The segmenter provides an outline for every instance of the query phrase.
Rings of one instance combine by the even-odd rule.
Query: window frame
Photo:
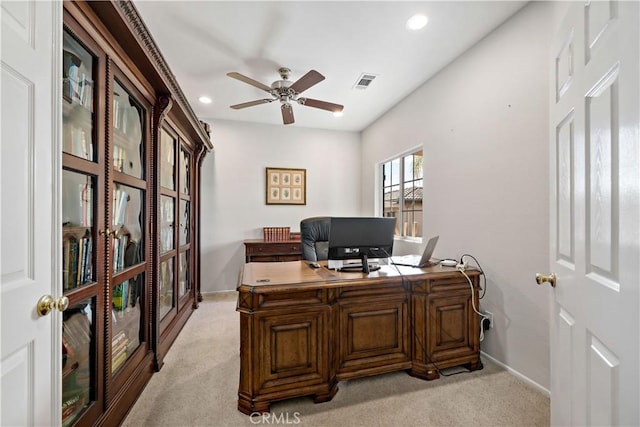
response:
[[[384,217],[396,217],[398,221],[395,234],[395,239],[401,239],[422,241],[424,229],[423,225],[424,209],[424,155],[422,147],[416,147],[379,163],[380,183],[378,189],[380,196],[380,215]],[[389,200],[394,201],[393,197],[387,199],[384,195],[398,191],[398,195],[403,194],[403,203],[400,203],[400,196],[396,200],[397,209],[394,216],[391,208],[385,203]],[[415,160],[413,160],[414,169],[408,178],[406,172],[406,162],[408,158],[413,158],[420,155],[419,168],[419,176],[416,175]],[[413,197],[411,207],[407,210],[407,188]],[[412,217],[411,226],[405,219],[410,212]],[[397,177],[393,170],[394,166],[398,168],[397,176],[398,181],[393,180]],[[388,180],[384,179],[386,171],[392,175]],[[420,200],[420,208],[416,209],[416,201]],[[418,200],[416,189],[421,193]],[[420,187],[415,185],[421,183]],[[399,187],[395,191],[394,187]]]

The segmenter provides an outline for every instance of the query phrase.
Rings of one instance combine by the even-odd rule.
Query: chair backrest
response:
[[[311,261],[328,260],[328,244],[330,228],[330,217],[312,217],[304,219],[300,222],[300,229],[303,259]]]

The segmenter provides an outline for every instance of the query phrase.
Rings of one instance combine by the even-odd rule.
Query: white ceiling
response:
[[[204,119],[224,119],[283,125],[279,103],[263,104],[239,110],[230,109],[231,105],[270,97],[264,91],[225,75],[229,72],[236,71],[267,85],[279,79],[278,67],[291,68],[290,80],[295,81],[313,68],[327,78],[304,92],[304,96],[344,105],[344,116],[337,118],[327,111],[294,104],[295,126],[352,131],[362,130],[526,4],[522,1],[433,1],[411,2],[387,1],[166,1],[136,0],[135,4],[197,115]],[[415,13],[427,14],[429,21],[423,30],[409,31],[405,26],[407,19]],[[378,75],[366,90],[354,89],[355,85],[362,72]],[[213,103],[205,105],[197,101],[202,94],[213,98]]]

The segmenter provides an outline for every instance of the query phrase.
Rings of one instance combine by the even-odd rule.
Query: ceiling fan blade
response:
[[[226,74],[228,76],[241,81],[249,84],[262,90],[269,92],[273,89],[270,87],[257,81],[253,79],[236,72],[230,72]]]
[[[326,110],[333,112],[341,112],[345,108],[341,105],[324,101],[308,98],[299,98],[298,101],[299,104],[307,106],[321,109]]]
[[[299,79],[290,86],[290,89],[294,90],[298,94],[304,91],[325,79],[325,77],[315,70],[311,70],[306,74]]]
[[[239,104],[233,105],[229,107],[235,109],[240,109],[271,102],[275,100],[273,99],[259,99],[261,100],[257,100]]]
[[[281,106],[283,121],[285,125],[294,123],[294,119],[293,110],[290,104],[284,102]]]

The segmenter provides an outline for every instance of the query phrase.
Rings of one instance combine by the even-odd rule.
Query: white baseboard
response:
[[[237,298],[237,290],[223,290],[225,291],[202,292],[203,299],[212,300],[233,300]]]
[[[517,377],[534,388],[545,394],[548,397],[550,397],[550,391],[541,385],[536,382],[532,380],[528,377],[517,371],[500,361],[482,351],[481,350],[481,355],[489,359],[494,363],[500,366],[508,371],[508,372]]]

